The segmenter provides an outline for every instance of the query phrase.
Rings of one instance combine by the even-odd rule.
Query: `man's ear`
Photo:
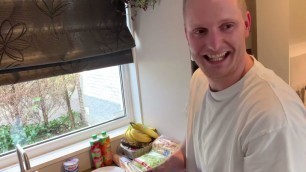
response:
[[[186,26],[184,24],[184,31],[187,42],[189,47],[190,47],[189,43],[189,39],[188,39]]]
[[[188,37],[187,36],[187,32],[185,24],[184,27],[184,31],[186,39],[189,45]]]
[[[247,29],[245,31],[246,35],[244,36],[248,37],[250,33],[251,27],[251,16],[249,11],[246,12],[245,23],[244,21],[245,25],[245,29]]]

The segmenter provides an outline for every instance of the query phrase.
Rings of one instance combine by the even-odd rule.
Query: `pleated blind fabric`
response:
[[[78,72],[133,62],[131,49],[136,45],[130,32],[126,25],[125,4],[120,0],[0,0],[0,85],[11,84],[48,77]]]

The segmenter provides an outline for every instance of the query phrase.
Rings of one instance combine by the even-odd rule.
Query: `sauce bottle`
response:
[[[92,138],[90,142],[91,147],[90,150],[93,163],[94,167],[94,169],[99,168],[104,166],[103,161],[102,153],[101,148],[101,143],[96,134],[94,134],[93,133]]]
[[[101,145],[103,160],[103,164],[107,166],[112,165],[113,163],[111,148],[110,138],[109,137],[107,133],[105,132],[107,131],[102,131],[101,133],[101,137],[100,142],[101,140]]]

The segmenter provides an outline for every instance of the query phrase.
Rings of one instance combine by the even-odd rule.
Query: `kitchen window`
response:
[[[9,85],[0,87],[0,119],[1,123],[0,128],[1,133],[0,146],[0,150],[2,155],[14,149],[16,144],[24,146],[33,144],[80,129],[115,120],[126,116],[124,103],[123,99],[124,95],[123,89],[121,89],[121,83],[120,66],[99,69],[49,78]]]
[[[32,148],[39,155],[74,142],[90,138],[91,134],[95,133],[99,133],[103,130],[111,130],[128,124],[132,119],[133,108],[130,105],[131,100],[129,86],[130,79],[127,77],[129,74],[128,65],[120,65],[72,74],[19,83],[0,87],[0,100],[0,143],[1,159],[2,165],[5,164],[6,157],[15,156],[15,145],[19,144],[26,148]],[[45,147],[44,144],[48,146],[48,142],[52,142],[51,147]],[[44,148],[35,150],[35,145]],[[58,138],[60,143],[56,143]],[[0,169],[5,167],[1,165]],[[13,162],[8,161],[9,164]]]

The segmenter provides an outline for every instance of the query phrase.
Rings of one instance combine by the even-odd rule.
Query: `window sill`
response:
[[[33,171],[41,169],[53,164],[61,162],[69,158],[85,152],[89,152],[90,148],[90,144],[89,143],[90,139],[87,139],[69,146],[64,147],[55,151],[50,152],[34,158],[30,159],[31,169],[30,171]],[[128,126],[124,126],[124,127],[119,128],[108,132],[112,142],[122,138],[123,135]],[[3,172],[13,172],[20,171],[18,163],[14,165],[1,170],[0,171]]]

